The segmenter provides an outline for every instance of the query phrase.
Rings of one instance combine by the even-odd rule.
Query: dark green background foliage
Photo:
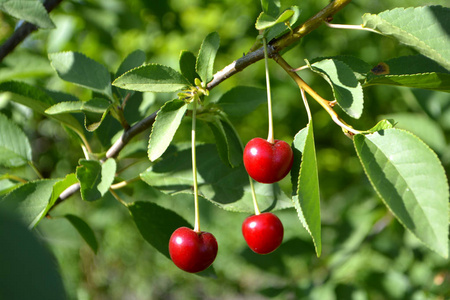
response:
[[[241,235],[241,223],[248,214],[226,211],[226,197],[211,196],[223,210],[205,199],[200,199],[202,229],[214,233],[220,246],[213,271],[198,276],[182,272],[168,259],[162,245],[165,236],[152,236],[144,211],[156,205],[160,213],[179,226],[193,223],[193,196],[184,194],[169,196],[144,183],[156,180],[150,172],[117,193],[127,202],[137,202],[125,208],[106,189],[94,195],[88,186],[51,211],[52,218],[43,218],[32,232],[34,238],[13,218],[0,216],[0,261],[14,261],[13,250],[4,246],[12,237],[23,238],[30,247],[28,255],[42,255],[43,261],[16,265],[25,276],[22,288],[27,290],[30,276],[56,277],[54,262],[48,253],[54,254],[68,299],[409,299],[448,299],[450,295],[450,262],[423,245],[395,219],[373,190],[356,155],[354,145],[316,102],[310,101],[313,120],[321,199],[322,253],[318,259],[311,237],[301,224],[293,208],[276,211],[285,226],[285,240],[277,252],[261,257],[248,249]],[[220,45],[214,66],[216,72],[249,51],[258,33],[254,24],[261,11],[260,1],[152,0],[66,0],[50,14],[56,29],[42,29],[32,35],[0,64],[0,90],[5,90],[1,82],[15,80],[43,88],[60,101],[90,100],[98,96],[87,89],[62,80],[51,66],[48,53],[67,51],[79,52],[105,66],[114,75],[123,60],[136,49],[136,58],[145,53],[145,62],[163,64],[177,70],[181,50],[197,53],[204,37],[215,30],[220,35]],[[135,138],[120,154],[116,164],[93,164],[78,160],[84,157],[74,131],[64,129],[56,119],[50,119],[10,100],[8,93],[0,93],[0,112],[23,129],[31,144],[32,159],[44,178],[67,178],[59,183],[61,191],[76,181],[76,177],[90,177],[92,172],[119,173],[116,182],[135,178],[152,165],[147,156],[149,130]],[[337,113],[357,129],[369,129],[381,119],[395,119],[398,127],[409,130],[425,141],[437,154],[448,175],[450,171],[450,98],[448,93],[427,90],[374,85],[364,88],[364,109],[360,119],[352,119],[336,106]],[[415,50],[387,37],[363,31],[339,30],[321,26],[282,56],[294,67],[305,66],[305,59],[343,55],[355,55],[373,66],[400,56],[418,54]],[[296,85],[278,65],[270,61],[275,137],[292,143],[297,132],[306,126],[308,119]],[[121,130],[119,123],[96,106],[74,108],[76,120],[94,130],[103,121],[96,131],[84,131],[95,153],[104,154]],[[333,23],[361,24],[363,13],[377,14],[383,10],[419,5],[415,0],[355,0],[334,17]],[[256,110],[229,118],[244,143],[254,137],[267,135],[267,106],[255,101]],[[176,94],[133,93],[124,111],[128,123],[133,124],[157,110],[167,101],[176,98]],[[265,88],[264,62],[260,61],[222,83],[211,91],[210,100],[215,101],[237,84]],[[0,200],[4,198],[15,183],[10,173],[30,181],[36,179],[36,173],[26,165],[12,168],[0,167]],[[301,72],[302,78],[326,99],[333,99],[332,89],[320,75],[306,70]],[[301,8],[300,21],[304,21],[324,7],[329,1],[292,1]],[[0,45],[12,34],[18,21],[0,11]],[[173,144],[190,142],[190,118],[185,118],[174,136]],[[199,121],[197,141],[204,143],[214,143],[213,126]],[[207,159],[212,147],[199,147],[198,166],[209,166]],[[247,101],[251,96],[243,90],[226,101]],[[291,181],[288,177],[280,183],[281,190],[291,197]],[[52,297],[58,297],[63,293],[59,279],[54,281]],[[11,294],[0,284],[0,300]],[[443,1],[421,1],[420,5],[432,4],[449,5]],[[177,155],[175,146],[169,146],[166,155]],[[52,191],[41,186],[36,192],[46,194]],[[203,170],[206,178],[215,175],[212,170]],[[0,263],[0,278],[5,278],[6,271]],[[285,198],[280,197],[277,208],[283,208]],[[44,280],[36,292],[49,282]],[[246,178],[240,172],[236,178]],[[244,198],[251,208],[250,198]]]

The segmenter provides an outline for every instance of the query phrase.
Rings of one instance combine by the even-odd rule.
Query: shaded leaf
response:
[[[216,56],[220,43],[220,38],[217,32],[213,32],[206,36],[203,41],[198,54],[196,65],[196,70],[201,79],[205,84],[212,80],[213,76],[213,71],[214,63]]]
[[[32,160],[32,156],[31,147],[28,139],[24,132],[15,124],[2,114],[0,114],[0,165],[10,168],[11,167],[16,167],[21,166]]]
[[[137,201],[127,206],[139,231],[146,241],[170,260],[170,256],[168,248],[170,237],[175,230],[180,227],[194,228],[185,219],[173,211],[162,207],[154,203],[150,202]],[[197,274],[201,276],[214,277],[215,273],[211,267],[206,270]]]
[[[122,62],[117,71],[115,75],[117,77],[119,77],[128,71],[138,67],[144,64],[146,59],[146,55],[144,51],[140,50],[135,50],[126,57]]]
[[[413,56],[405,56],[392,59],[381,63],[374,67],[368,75],[364,86],[375,85],[392,85],[426,89],[439,91],[450,92],[450,72],[434,61],[422,55],[415,55]]]
[[[183,100],[174,99],[174,100],[166,102],[162,108],[158,112],[155,121],[153,125],[149,140],[148,149],[148,156],[151,161],[158,159],[166,150],[170,144],[184,116],[187,109],[187,105]]]
[[[366,131],[361,132],[361,133],[366,134],[374,133],[381,130],[389,129],[394,128],[395,124],[395,120],[391,119],[384,119],[380,121],[375,125],[375,126],[370,129]]]
[[[261,103],[266,103],[267,99],[266,90],[260,88],[244,86],[236,86],[228,91],[224,94],[220,98],[217,103],[222,110],[228,115],[232,117],[240,117],[244,116],[248,114],[257,108]]]
[[[83,220],[77,216],[76,216],[72,214],[67,214],[63,216],[75,227],[75,228],[81,236],[93,251],[95,253],[97,253],[98,249],[98,243],[94,233],[90,226]]]
[[[251,192],[248,175],[243,165],[233,168],[226,165],[222,162],[217,152],[216,146],[211,144],[197,146],[197,158],[198,182],[200,195],[220,207],[226,210],[239,212],[254,213]],[[175,147],[163,155],[161,160],[141,174],[141,178],[147,183],[165,193],[171,194],[184,193],[192,194],[192,173],[191,148],[174,149]],[[292,203],[288,197],[282,192],[277,184],[261,184],[257,183],[255,186],[258,200],[261,210],[274,210],[292,207]]]
[[[30,228],[35,227],[40,220],[44,217],[53,189],[54,184],[60,180],[57,179],[46,179],[42,180],[39,180],[26,183],[20,186],[12,191],[4,197],[2,202],[0,202],[0,206],[10,209],[19,216],[26,225]]]
[[[332,88],[335,99],[341,108],[349,115],[354,118],[358,118],[361,116],[363,109],[363,94],[362,87],[351,68],[341,61],[334,59],[326,59],[310,65],[312,70],[322,75],[329,83]]]
[[[196,67],[196,61],[197,59],[193,53],[189,51],[181,51],[179,62],[181,74],[193,85],[195,84],[195,79],[201,77],[197,74]]]
[[[125,89],[146,92],[174,92],[182,89],[188,86],[189,84],[188,80],[178,72],[170,67],[157,64],[147,64],[131,70],[119,77],[113,82],[113,85]]]
[[[448,205],[449,193],[447,179],[443,168],[435,153],[417,137],[406,131],[395,129],[388,129],[367,135],[355,135],[354,140],[355,148],[366,173],[373,187],[384,202],[400,222],[428,247],[444,257],[448,258],[448,224],[449,216]]]
[[[94,201],[100,199],[109,189],[114,179],[116,170],[116,164],[113,158],[108,159],[102,164],[98,161],[81,159],[78,166],[76,170],[76,174],[77,178],[80,183],[80,189],[83,200],[88,201]]]
[[[321,227],[320,204],[320,198],[318,172],[313,131],[312,123],[310,122],[307,127],[298,132],[294,139],[293,145],[294,155],[294,164],[291,173],[293,184],[293,191],[292,198],[300,220],[305,228],[311,236],[314,243],[317,256],[321,256]]]
[[[377,14],[367,14],[363,15],[363,26],[381,31],[383,34],[391,36],[403,43],[414,48],[420,53],[428,57],[437,62],[448,70],[450,70],[450,36],[447,29],[450,28],[450,18],[448,18],[450,12],[450,8],[439,6],[424,6],[413,8],[397,8]]]
[[[275,17],[279,14],[281,3],[280,5],[280,0],[261,0],[261,3],[263,11],[264,12],[269,15]]]
[[[42,237],[38,237],[21,223],[16,216],[8,211],[0,210],[0,243],[1,247],[0,256],[0,263],[2,271],[0,274],[0,299],[22,299],[45,300],[54,300],[67,299],[67,297],[62,279],[60,275],[60,270],[55,258],[48,249],[48,245],[44,244]]]
[[[0,2],[0,9],[6,13],[16,18],[24,20],[37,26],[42,28],[51,29],[55,28],[54,24],[50,18],[47,11],[41,1],[35,0],[7,0]]]
[[[55,203],[58,198],[65,189],[74,184],[78,183],[78,181],[75,173],[70,173],[62,180],[54,184],[52,194],[45,212],[45,215]]]

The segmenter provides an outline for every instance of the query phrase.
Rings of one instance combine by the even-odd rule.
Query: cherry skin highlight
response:
[[[284,230],[282,223],[278,217],[270,212],[268,212],[257,215],[250,216],[243,221],[242,230],[243,235],[246,242],[252,251],[259,254],[267,254],[272,252],[280,246],[283,240]]]
[[[180,227],[173,232],[169,241],[169,253],[172,260],[177,267],[189,273],[196,273],[207,269],[213,262],[217,256],[218,248],[217,242],[214,236],[210,233],[201,231],[200,233],[186,227]]]
[[[261,138],[254,138],[248,142],[244,150],[243,158],[244,164],[248,174],[256,181],[263,183],[273,183],[281,180],[290,172],[293,162],[293,152],[290,146],[286,142],[279,140],[275,140],[273,144],[266,140]]]

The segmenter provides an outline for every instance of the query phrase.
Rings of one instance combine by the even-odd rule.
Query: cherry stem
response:
[[[194,231],[196,232],[200,232],[199,206],[198,191],[197,171],[196,160],[196,119],[197,99],[195,96],[193,102],[192,125],[191,139],[192,145],[191,144],[192,154],[192,168],[193,174],[194,196],[194,204],[195,216]]]
[[[273,122],[272,105],[271,97],[270,80],[268,64],[268,57],[267,42],[265,36],[263,39],[264,49],[265,69],[266,81],[267,91],[268,113],[268,120],[269,124],[268,135],[267,141],[271,143],[272,145],[275,142],[274,137]]]
[[[300,87],[300,90],[303,102],[305,106],[307,112],[308,120],[310,123],[312,119],[311,113],[308,102],[307,103],[307,99],[306,96],[305,91],[304,89]]]
[[[257,202],[256,194],[254,186],[253,180],[249,175],[249,179],[252,195],[253,201],[255,213],[255,215],[259,215],[261,213]]]

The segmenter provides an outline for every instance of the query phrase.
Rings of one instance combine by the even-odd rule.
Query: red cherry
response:
[[[267,254],[272,252],[278,248],[282,242],[284,233],[284,228],[279,218],[275,215],[269,212],[266,212],[246,218],[242,226],[242,231],[244,238],[248,245],[255,253],[262,254]]]
[[[169,250],[170,256],[175,265],[186,272],[195,273],[205,270],[212,264],[216,257],[218,250],[217,242],[214,236],[210,233],[201,231],[200,233],[186,227],[180,227],[173,232],[169,241]]]
[[[285,142],[277,139],[273,144],[262,138],[254,138],[248,142],[244,150],[243,159],[245,168],[250,176],[255,180],[262,183],[273,183],[281,180],[289,173],[293,163],[293,152],[290,146]]]

